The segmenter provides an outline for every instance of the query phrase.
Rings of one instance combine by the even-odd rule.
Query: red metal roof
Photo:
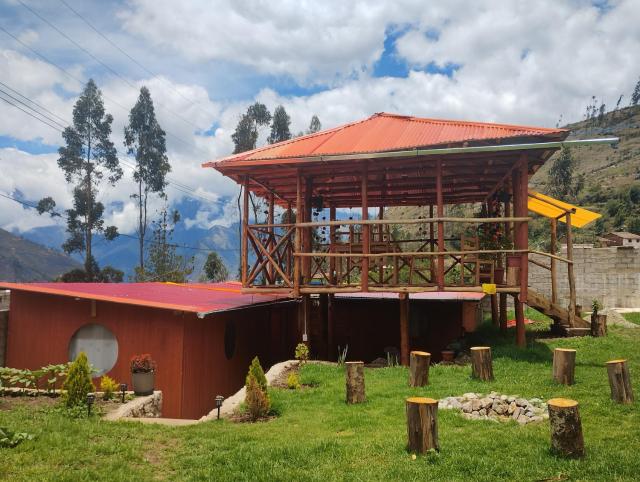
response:
[[[546,136],[565,138],[568,133],[566,129],[535,127],[501,124],[422,118],[385,113],[377,113],[369,118],[313,134],[270,145],[203,164],[204,167],[221,167],[233,164],[237,161],[251,161],[335,155],[356,154],[393,151],[485,140],[500,140],[508,138]]]
[[[12,290],[33,292],[86,299],[190,312],[196,313],[200,315],[286,300],[290,299],[280,295],[258,294],[241,294],[241,285],[237,282],[230,282],[206,284],[141,283],[18,283],[0,282],[0,288]]]

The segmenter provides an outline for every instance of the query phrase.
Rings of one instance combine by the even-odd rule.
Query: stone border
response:
[[[479,393],[466,393],[461,396],[445,397],[439,401],[439,409],[453,409],[461,411],[463,416],[468,419],[499,421],[513,420],[522,425],[542,421],[549,418],[547,404],[541,399],[537,398],[527,399],[514,395],[506,395],[493,392],[486,395]]]
[[[102,419],[109,421],[115,421],[123,419],[138,418],[157,418],[161,417],[162,405],[162,391],[154,391],[153,395],[143,396],[138,396],[132,400],[123,404],[117,409],[106,414]]]

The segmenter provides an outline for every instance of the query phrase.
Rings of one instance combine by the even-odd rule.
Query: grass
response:
[[[633,312],[631,313],[624,313],[623,315],[626,320],[636,324],[640,324],[640,312]]]
[[[366,369],[367,403],[348,407],[344,402],[344,373],[339,367],[309,364],[302,369],[302,382],[318,385],[314,389],[270,391],[278,418],[269,422],[242,425],[224,421],[174,428],[126,423],[109,423],[94,419],[71,420],[49,408],[0,411],[0,425],[35,434],[37,439],[23,443],[14,449],[0,449],[0,478],[18,480],[276,480],[636,480],[640,471],[640,416],[637,403],[624,407],[611,402],[604,362],[613,358],[628,357],[632,376],[640,372],[640,362],[637,352],[640,332],[611,326],[606,338],[545,339],[539,323],[529,326],[529,347],[525,350],[513,346],[513,331],[504,336],[486,324],[470,338],[472,343],[487,343],[493,346],[495,382],[483,383],[470,379],[470,367],[432,365],[429,386],[424,389],[408,388],[406,368]],[[439,411],[440,453],[412,459],[405,449],[404,397],[421,394],[439,398],[471,391],[488,392],[492,390],[532,398],[570,397],[580,401],[587,455],[583,460],[565,460],[549,453],[549,423],[526,425],[466,420],[453,411]],[[575,386],[557,386],[550,380],[552,349],[559,346],[578,349]]]

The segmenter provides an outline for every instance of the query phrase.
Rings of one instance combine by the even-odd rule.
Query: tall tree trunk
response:
[[[144,272],[144,236],[145,234],[143,228],[143,212],[142,189],[142,180],[141,177],[138,183],[139,193],[139,244],[139,258],[140,272],[142,276]],[[146,198],[145,200],[145,209],[146,207]]]

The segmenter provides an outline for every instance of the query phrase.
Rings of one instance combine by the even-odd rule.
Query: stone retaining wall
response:
[[[574,269],[576,281],[577,304],[582,305],[584,311],[590,311],[592,300],[597,299],[604,307],[613,308],[635,308],[640,307],[640,250],[628,247],[616,247],[596,248],[589,246],[575,246],[574,251]],[[529,263],[529,286],[550,298],[551,294],[550,271]],[[569,292],[566,263],[557,262],[558,295],[560,300],[568,300]],[[549,258],[537,255],[529,255],[533,259],[549,265]],[[566,258],[566,246],[558,254]]]
[[[104,418],[107,420],[113,421],[125,418],[156,418],[161,417],[162,407],[162,391],[154,391],[153,395],[145,396],[140,396],[122,405],[116,410],[107,414]]]

